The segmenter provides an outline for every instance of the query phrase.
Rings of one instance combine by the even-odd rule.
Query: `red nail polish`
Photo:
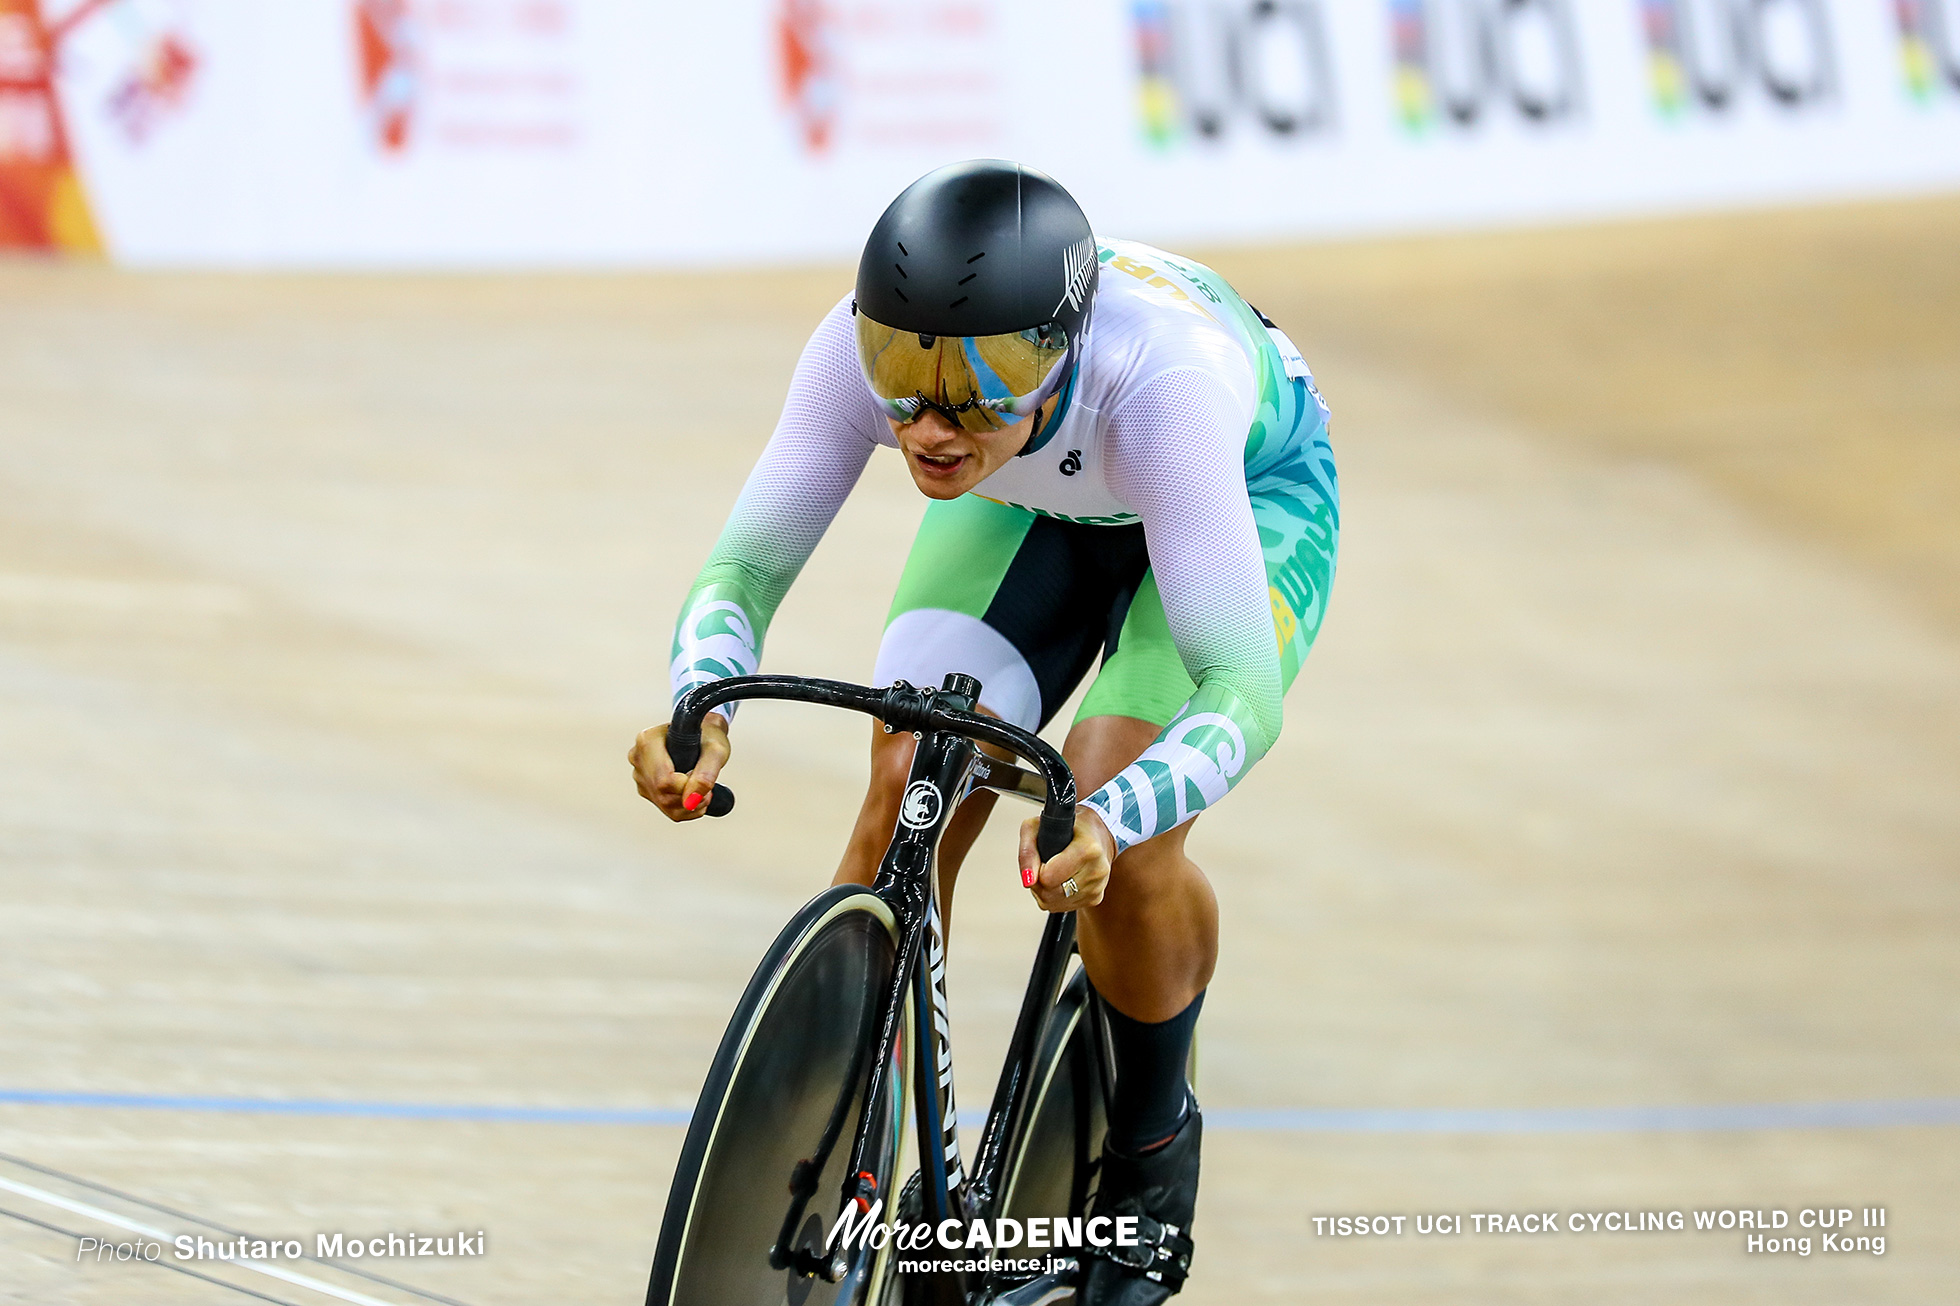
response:
[[[691,812],[697,809],[703,801],[703,795],[696,793],[689,793],[683,799],[684,810]]]
[[[1033,888],[1037,880],[1037,868],[1031,867],[1022,867],[1021,872],[1022,883],[1024,888]]]

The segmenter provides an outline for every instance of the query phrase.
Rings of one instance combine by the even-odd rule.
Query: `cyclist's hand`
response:
[[[722,714],[711,712],[702,719],[700,756],[691,774],[675,771],[665,743],[669,725],[661,724],[640,733],[628,755],[639,793],[674,821],[693,820],[705,815],[707,802],[719,774],[731,753],[726,719]]]
[[[1021,827],[1019,858],[1024,886],[1030,888],[1039,904],[1049,912],[1064,912],[1095,905],[1102,901],[1114,855],[1114,841],[1095,810],[1078,806],[1075,819],[1074,836],[1068,847],[1047,863],[1039,865],[1036,841],[1039,818],[1029,818]],[[1075,891],[1071,894],[1064,891],[1071,881]]]

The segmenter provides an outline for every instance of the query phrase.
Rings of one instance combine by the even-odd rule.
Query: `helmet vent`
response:
[[[974,255],[965,262],[969,265],[985,257],[986,253],[984,251]]]
[[[909,253],[901,242],[895,242],[902,256],[909,257]]]
[[[894,263],[894,267],[902,278],[909,279],[908,275],[901,264]]]
[[[977,277],[977,273],[973,274],[969,274],[960,280],[957,284],[963,286]]]
[[[901,301],[909,304],[909,298],[898,287],[893,287],[893,292],[899,297]]]
[[[956,308],[968,301],[969,296],[963,296],[949,305],[948,308]]]

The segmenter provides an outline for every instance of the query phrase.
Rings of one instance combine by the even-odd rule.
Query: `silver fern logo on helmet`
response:
[[[1064,302],[1074,310],[1080,310],[1089,291],[1090,277],[1097,264],[1095,243],[1092,237],[1086,237],[1063,252],[1065,292],[1054,311],[1059,313]]]

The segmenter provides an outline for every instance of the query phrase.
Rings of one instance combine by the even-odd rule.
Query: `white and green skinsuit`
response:
[[[1281,727],[1282,700],[1320,627],[1335,566],[1340,512],[1326,407],[1297,351],[1210,268],[1131,241],[1099,241],[1102,272],[1079,370],[1028,447],[962,498],[929,505],[896,593],[872,680],[935,686],[952,670],[977,677],[983,706],[1028,729],[1045,724],[1099,658],[1102,665],[1077,714],[1141,717],[1162,729],[1140,757],[1089,798],[1122,850],[1182,823],[1218,801],[1274,743]],[[803,351],[774,437],[756,466],[682,608],[672,652],[673,691],[759,669],[763,638],[775,610],[877,447],[897,445],[860,372],[848,298],[828,314]]]

